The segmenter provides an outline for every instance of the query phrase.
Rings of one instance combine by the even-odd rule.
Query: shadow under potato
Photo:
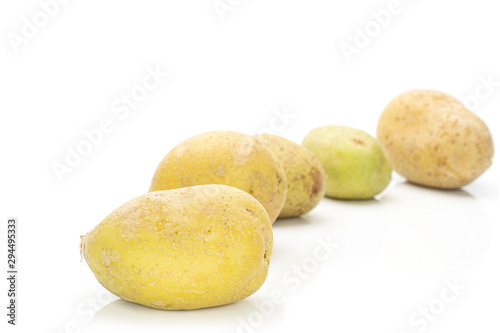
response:
[[[395,185],[387,200],[393,208],[387,212],[385,217],[391,225],[384,234],[382,239],[383,245],[380,249],[385,256],[395,265],[402,270],[418,276],[431,276],[441,274],[455,275],[474,268],[485,258],[490,242],[490,221],[486,212],[476,198],[464,189],[444,190],[421,186],[406,181]]]
[[[396,185],[396,187],[414,188],[414,189],[427,191],[437,193],[441,193],[447,196],[452,196],[475,199],[471,194],[462,188],[456,188],[452,189],[446,188],[441,188],[424,185],[407,180],[406,180],[401,183]]]
[[[301,216],[298,217],[280,218],[278,218],[275,222],[274,221],[273,228],[281,228],[296,227],[308,225],[311,223],[308,220]]]
[[[405,184],[422,188],[424,188],[432,190],[445,192],[454,195],[459,194],[457,195],[471,196],[470,194],[461,188],[442,188],[430,186],[413,182],[409,180],[405,180],[404,183]]]
[[[345,199],[339,198],[327,197],[325,196],[326,199],[331,200],[342,203],[361,206],[362,205],[367,205],[378,204],[380,200],[375,197],[364,199]]]
[[[162,327],[170,329],[175,328],[185,328],[187,329],[202,328],[205,332],[211,328],[217,330],[234,328],[237,322],[235,318],[243,317],[248,313],[255,310],[255,306],[248,298],[231,304],[208,308],[192,310],[161,310],[148,307],[121,299],[117,299],[97,311],[88,326],[99,326],[107,323],[111,323],[129,328],[137,326],[138,328],[151,327]]]

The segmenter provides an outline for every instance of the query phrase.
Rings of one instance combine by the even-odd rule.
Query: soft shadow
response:
[[[478,266],[485,256],[488,250],[490,241],[490,223],[488,215],[478,201],[470,193],[463,189],[443,190],[421,186],[408,182],[403,182],[396,185],[390,196],[389,201],[391,208],[385,216],[390,222],[390,227],[384,237],[383,254],[401,270],[420,276],[430,276],[440,274],[455,274],[473,269]]]
[[[161,310],[148,307],[120,299],[115,300],[99,310],[94,316],[88,326],[91,327],[107,326],[107,324],[113,324],[118,330],[120,325],[128,331],[131,329],[136,328],[140,331],[146,327],[166,328],[164,329],[186,332],[196,331],[211,332],[223,332],[221,331],[233,332],[246,321],[248,315],[256,311],[259,312],[259,297],[252,297],[230,304],[216,307],[192,310],[176,311]],[[283,317],[283,309],[277,307],[273,312],[273,316]],[[273,318],[266,318],[272,322]]]
[[[286,218],[280,218],[275,221],[273,225],[273,228],[281,229],[288,228],[294,228],[302,226],[306,226],[310,224],[310,223],[307,219],[302,216],[298,217]]]
[[[455,189],[447,189],[428,186],[416,183],[406,180],[405,181],[398,185],[399,186],[403,185],[430,191],[435,191],[444,193],[449,196],[466,197],[472,197],[472,195],[465,190],[461,188]]]
[[[334,202],[338,204],[349,206],[366,206],[375,205],[379,204],[380,200],[380,199],[376,197],[367,199],[342,199],[325,197],[325,199]]]
[[[164,322],[169,324],[170,327],[177,324],[181,324],[185,325],[186,321],[191,321],[196,319],[194,323],[200,326],[204,326],[213,323],[218,323],[220,315],[227,316],[236,316],[252,309],[252,304],[247,300],[243,300],[232,304],[215,307],[191,310],[167,311],[148,307],[138,304],[126,301],[122,299],[118,299],[113,302],[100,309],[96,314],[94,320],[107,319],[118,319],[129,322],[131,324],[137,324],[147,322],[160,323]]]
[[[328,233],[333,234],[342,243],[333,259],[335,265],[344,266],[360,265],[368,262],[380,255],[387,257],[395,266],[409,273],[421,276],[430,276],[442,274],[455,274],[476,268],[486,255],[490,242],[490,220],[484,209],[474,196],[464,189],[450,190],[440,190],[424,187],[401,181],[392,184],[390,188],[383,193],[381,200],[351,201],[325,199],[325,209],[318,214],[324,222],[330,219],[335,223],[324,223]],[[326,209],[336,215],[331,218]]]

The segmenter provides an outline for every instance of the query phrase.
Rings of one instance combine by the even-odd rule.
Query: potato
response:
[[[155,173],[151,184],[150,191],[166,190],[196,185],[215,184],[222,184],[236,187],[254,196],[265,208],[272,222],[276,220],[285,202],[287,185],[284,170],[272,152],[255,138],[251,136],[239,133],[227,131],[216,131],[198,135],[184,141],[171,150],[160,163]]]
[[[86,261],[100,283],[111,292],[128,301],[159,309],[172,310],[187,310],[228,304],[242,299],[254,293],[265,281],[272,252],[273,239],[271,223],[263,206],[252,196],[236,188],[223,185],[204,185],[173,190],[152,192],[136,198],[124,204],[109,215],[89,233],[82,238],[81,251]]]
[[[480,175],[491,165],[494,150],[491,136],[487,127],[482,120],[469,111],[466,107],[453,97],[439,91],[427,90],[413,90],[401,94],[390,102],[381,115],[378,123],[377,136],[383,149],[396,171],[414,183],[432,187],[450,189],[462,187],[475,179]]]
[[[343,126],[323,126],[312,130],[303,140],[303,145],[314,153],[322,164],[328,177],[327,179],[326,196],[341,199],[368,199],[383,191],[390,182],[392,169],[389,162],[385,156],[376,140],[364,131]]]
[[[269,134],[261,134],[256,136],[259,140],[265,144],[275,155],[284,169],[288,185],[286,198],[284,206],[279,216],[281,218],[295,217],[306,213],[313,209],[320,201],[324,196],[326,188],[326,174],[320,162],[308,149],[282,137]]]

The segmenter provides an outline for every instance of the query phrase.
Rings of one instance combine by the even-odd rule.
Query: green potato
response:
[[[391,179],[391,166],[376,140],[364,131],[343,126],[323,126],[312,130],[304,139],[302,144],[316,155],[325,169],[327,176],[326,196],[341,199],[368,199],[383,191],[388,185]]]

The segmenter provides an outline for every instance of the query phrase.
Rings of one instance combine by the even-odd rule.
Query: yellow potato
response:
[[[222,184],[236,187],[254,196],[266,209],[272,222],[276,220],[285,202],[287,185],[284,170],[272,152],[254,137],[239,133],[227,131],[216,131],[198,135],[186,140],[175,147],[166,155],[157,168],[151,184],[150,191],[166,190],[196,185],[215,184]]]
[[[272,252],[273,237],[271,223],[265,210],[259,202],[250,195],[233,187],[221,185],[205,185],[173,190],[148,193],[132,200],[115,210],[81,240],[81,252],[99,282],[111,292],[126,300],[154,308],[170,310],[187,310],[228,304],[242,299],[254,293],[265,281]]]
[[[439,91],[427,90],[411,90],[400,95],[390,102],[383,112],[378,122],[377,136],[383,149],[396,171],[414,183],[437,188],[458,188],[471,182],[484,172],[492,164],[493,150],[493,143],[489,130],[482,120],[472,113],[461,103],[453,97]]]
[[[326,189],[326,174],[319,160],[308,149],[282,137],[269,134],[261,134],[256,136],[259,140],[265,144],[275,155],[284,169],[288,186],[286,200],[283,208],[279,216],[281,218],[295,217],[306,213],[313,209],[320,201],[323,197]]]

